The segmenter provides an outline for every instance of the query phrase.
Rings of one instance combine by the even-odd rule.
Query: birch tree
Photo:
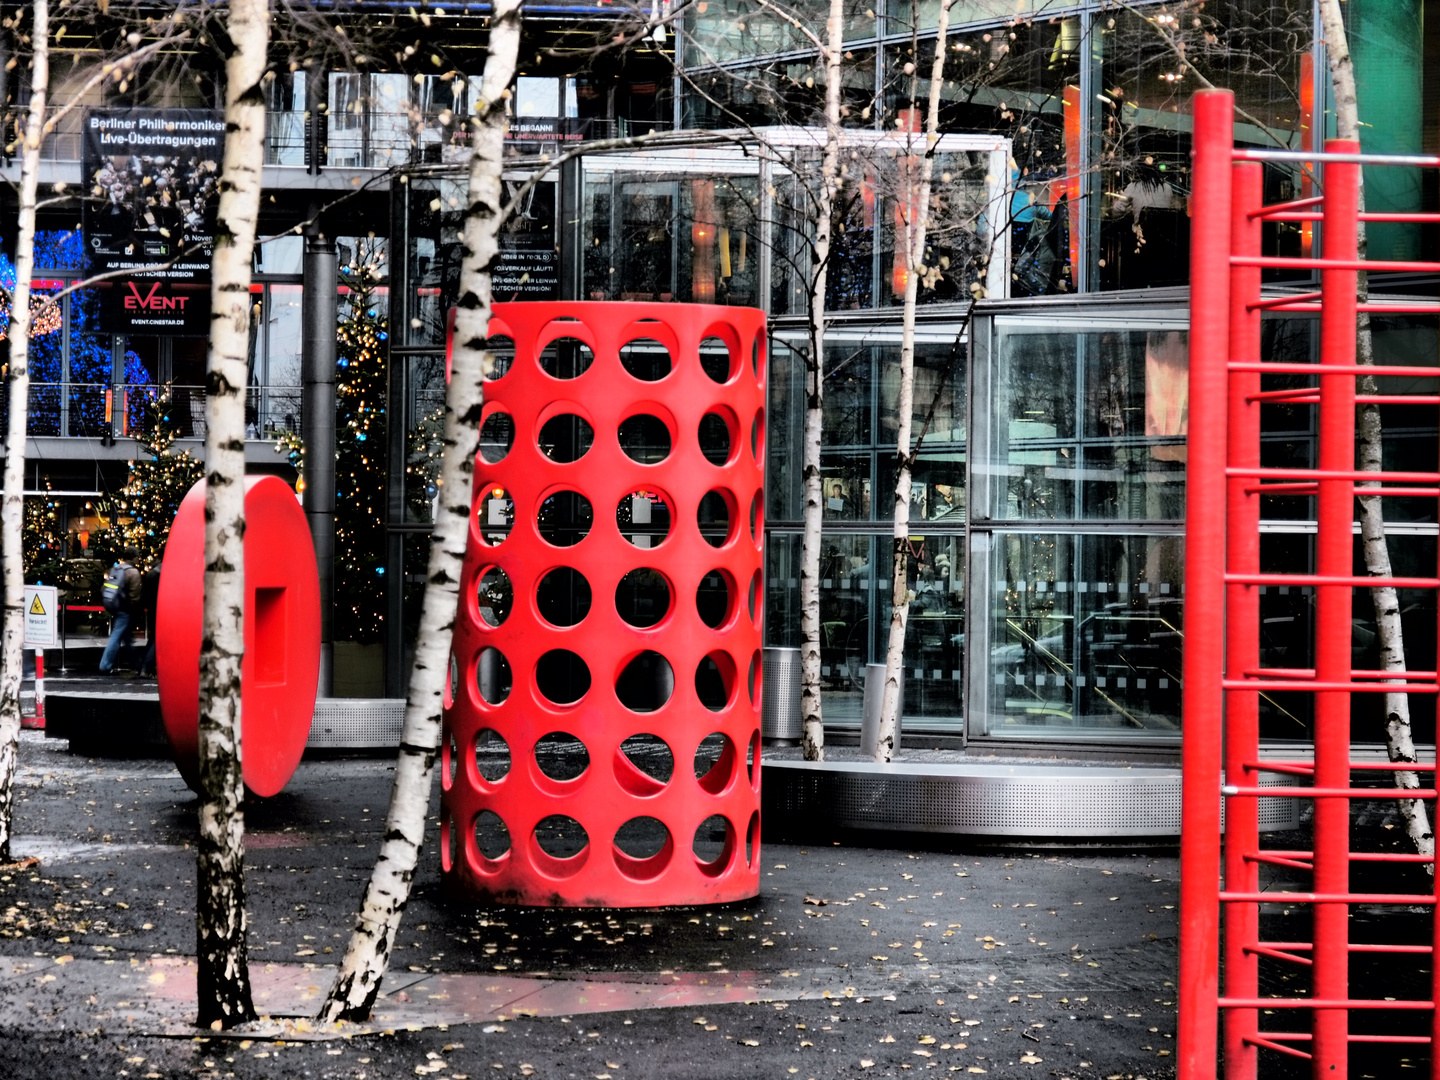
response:
[[[14,261],[16,274],[8,333],[8,381],[9,411],[5,445],[3,505],[0,509],[0,528],[3,532],[3,661],[0,665],[0,864],[10,860],[13,784],[18,765],[24,582],[21,553],[23,517],[23,486],[29,389],[28,368],[31,281],[33,270],[39,163],[49,79],[49,0],[34,0],[31,33],[31,96],[20,155],[21,165]]]
[[[1334,90],[1337,138],[1361,140],[1356,80],[1340,0],[1319,0],[1327,57]],[[1374,586],[1369,590],[1374,609],[1381,670],[1400,673],[1406,667],[1400,603],[1394,586]],[[1382,579],[1393,576],[1380,495],[1363,496],[1365,488],[1381,486],[1376,482],[1357,485],[1363,559],[1367,575]],[[1389,760],[1399,765],[1418,761],[1413,739],[1408,694],[1398,692],[1384,694],[1386,742]],[[1357,407],[1357,451],[1360,471],[1379,472],[1383,467],[1383,430],[1379,405],[1371,401]],[[1423,800],[1398,800],[1408,836],[1420,854],[1434,854],[1434,835]],[[1357,362],[1361,365],[1375,364],[1370,314],[1361,310],[1357,317]],[[1393,775],[1397,788],[1421,788],[1419,773],[1400,770]],[[1373,375],[1362,375],[1357,382],[1360,395],[1375,395],[1378,389]],[[1359,258],[1365,259],[1367,246],[1365,222],[1358,222]],[[1359,302],[1368,300],[1368,277],[1363,270],[1358,276]],[[1365,201],[1362,175],[1358,204],[1359,212],[1364,213]],[[1433,876],[1434,863],[1424,864]]]
[[[911,446],[914,400],[915,324],[920,276],[925,270],[923,264],[930,207],[934,152],[939,138],[939,113],[943,83],[947,36],[952,0],[942,0],[938,17],[937,40],[931,69],[925,127],[925,148],[917,164],[910,158],[901,180],[902,188],[914,188],[914,198],[904,200],[903,232],[896,243],[903,243],[906,274],[903,302],[897,422],[898,427],[896,455],[897,474],[893,522],[892,611],[888,637],[885,676],[875,755],[877,761],[890,761],[894,754],[900,707],[900,678],[910,598],[907,575],[909,553],[911,470],[915,456]]]
[[[843,54],[844,0],[830,0],[826,25],[826,43],[820,54],[825,67],[824,143],[816,202],[816,225],[811,257],[812,270],[808,309],[809,350],[805,360],[805,417],[803,443],[803,525],[800,581],[802,750],[805,761],[824,760],[824,735],[821,695],[820,573],[823,513],[821,464],[827,283],[831,252],[833,211],[839,183],[841,100],[841,66]]]
[[[211,333],[206,382],[204,591],[200,667],[199,762],[201,788],[197,864],[197,946],[199,1025],[227,1028],[254,1018],[246,950],[241,750],[241,668],[244,645],[244,411],[250,312],[249,291],[260,200],[265,112],[262,84],[269,38],[268,0],[230,0],[225,38],[225,135],[217,225],[212,258]]]
[[[38,198],[38,178],[41,143],[106,80],[123,81],[135,77],[142,65],[190,36],[179,17],[161,27],[158,38],[115,59],[95,64],[90,74],[66,91],[67,103],[55,108],[50,97],[48,62],[48,7],[43,16],[37,3],[34,25],[31,42],[31,96],[18,142],[21,167],[15,246],[15,287],[11,296],[11,323],[8,329],[8,406],[0,538],[5,613],[0,650],[0,863],[9,859],[14,804],[12,788],[18,761],[19,699],[23,654],[23,497],[26,430],[28,425],[28,348],[34,322],[50,313],[63,296],[100,280],[93,277],[38,296],[32,293],[36,212],[43,205]],[[64,184],[57,184],[55,201],[69,201]],[[66,9],[72,17],[78,14],[73,6]],[[128,45],[138,39],[123,35]]]
[[[491,271],[498,254],[498,232],[502,219],[502,174],[507,102],[517,66],[521,24],[521,0],[497,0],[493,12],[468,173],[468,203],[464,223],[460,294],[457,304],[452,370],[446,393],[439,494],[432,532],[424,596],[394,782],[381,850],[367,886],[348,947],[318,1018],[326,1021],[367,1018],[384,978],[422,847],[442,728],[442,710],[451,661],[451,645],[470,518],[474,464],[478,450],[485,381],[494,360],[486,350],[491,309]]]

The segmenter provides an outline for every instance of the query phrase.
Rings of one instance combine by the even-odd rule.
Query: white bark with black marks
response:
[[[29,382],[28,359],[31,319],[30,303],[40,150],[49,79],[48,52],[48,0],[34,0],[31,63],[31,97],[20,156],[21,165],[14,253],[15,277],[8,334],[8,382],[9,408],[3,480],[3,504],[0,508],[0,542],[3,546],[3,653],[0,657],[0,864],[10,860],[14,801],[14,780],[18,767],[24,624],[23,533],[23,494]]]
[[[1359,140],[1361,129],[1356,81],[1340,0],[1319,0],[1327,54],[1335,96],[1336,133],[1339,138]],[[1369,589],[1375,614],[1381,671],[1403,672],[1406,668],[1403,629],[1398,595],[1394,587],[1382,586]],[[1371,577],[1392,577],[1381,496],[1358,497],[1363,559],[1366,572]],[[1407,693],[1387,693],[1384,698],[1388,760],[1399,765],[1417,762]],[[1358,469],[1377,473],[1383,469],[1383,428],[1378,404],[1370,403],[1358,406],[1357,427]],[[1419,854],[1434,854],[1434,835],[1425,803],[1416,799],[1397,802],[1409,837]],[[1375,360],[1369,312],[1359,312],[1357,319],[1356,363],[1373,366]],[[1396,771],[1393,778],[1397,787],[1415,789],[1422,786],[1418,772]],[[1377,391],[1374,376],[1364,375],[1357,380],[1360,395],[1374,395]],[[1366,229],[1363,220],[1358,227],[1359,258],[1367,257]],[[1368,277],[1362,270],[1358,282],[1358,300],[1363,303],[1368,299]],[[1363,178],[1357,207],[1364,212]],[[1358,484],[1357,495],[1366,487],[1379,484]],[[1425,863],[1427,870],[1433,875],[1434,863]]]
[[[521,21],[519,0],[497,0],[492,20],[471,158],[459,300],[457,306],[451,376],[447,387],[438,502],[395,779],[381,849],[366,890],[348,948],[318,1018],[324,1021],[367,1019],[385,975],[420,855],[442,731],[442,712],[470,517],[474,470],[484,396],[484,382],[493,361],[486,349],[491,309],[491,272],[498,253],[498,231],[503,219],[502,178],[506,104],[517,65]]]
[[[230,52],[226,59],[225,139],[219,187],[217,227],[211,263],[211,332],[206,381],[204,589],[200,666],[199,739],[200,807],[197,864],[197,990],[200,1025],[227,1028],[254,1019],[246,949],[241,751],[241,668],[244,648],[245,398],[250,331],[250,282],[261,191],[265,105],[262,86],[269,36],[269,14],[267,0],[230,0],[227,25]]]
[[[819,182],[815,197],[816,219],[808,309],[808,353],[805,359],[805,410],[803,444],[803,521],[800,583],[802,756],[809,761],[822,761],[825,753],[821,693],[820,555],[822,540],[822,505],[821,448],[823,424],[824,354],[827,323],[826,296],[832,241],[832,216],[840,179],[841,68],[845,9],[843,0],[830,0],[826,25],[827,37],[820,56],[826,68],[825,137]]]
[[[930,76],[925,133],[925,151],[917,164],[911,156],[902,166],[900,191],[910,205],[897,243],[903,243],[906,272],[902,319],[902,333],[897,411],[898,423],[896,453],[897,475],[893,521],[892,582],[892,611],[888,635],[882,703],[874,757],[883,763],[893,759],[899,723],[900,681],[911,592],[908,585],[910,489],[913,460],[912,438],[914,399],[915,326],[919,281],[922,274],[932,187],[933,156],[939,137],[939,114],[950,12],[953,0],[942,0],[937,24],[937,41]]]

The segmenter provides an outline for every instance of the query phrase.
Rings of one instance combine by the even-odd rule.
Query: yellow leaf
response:
[[[1041,1063],[1043,1059],[1032,1053],[1028,1053],[1020,1057],[1020,1062],[1027,1064],[1036,1064]]]
[[[867,1059],[862,1059],[860,1062],[860,1068],[865,1069],[872,1068],[875,1064],[873,1060]]]

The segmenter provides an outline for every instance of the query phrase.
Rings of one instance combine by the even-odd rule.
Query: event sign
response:
[[[223,114],[212,109],[86,109],[81,167],[88,196],[84,204],[84,238],[92,273],[127,272],[110,286],[103,310],[106,331],[173,335],[203,333],[208,329],[209,267],[214,234],[224,136]]]

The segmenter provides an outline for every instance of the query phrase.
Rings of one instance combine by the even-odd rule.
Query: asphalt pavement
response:
[[[748,902],[709,908],[549,910],[469,906],[442,896],[436,836],[430,835],[381,1000],[371,1025],[329,1028],[307,1022],[328,985],[379,843],[393,766],[376,759],[306,760],[282,795],[246,804],[249,953],[262,1023],[222,1038],[193,1029],[195,800],[168,762],[92,760],[69,754],[65,743],[24,732],[13,855],[26,861],[0,869],[0,1077],[163,1077],[244,1078],[535,1077],[560,1080],[895,1077],[905,1074],[1128,1080],[1174,1077],[1177,860],[1173,851],[1007,850],[955,841],[886,836],[804,847],[762,843],[761,895]]]

